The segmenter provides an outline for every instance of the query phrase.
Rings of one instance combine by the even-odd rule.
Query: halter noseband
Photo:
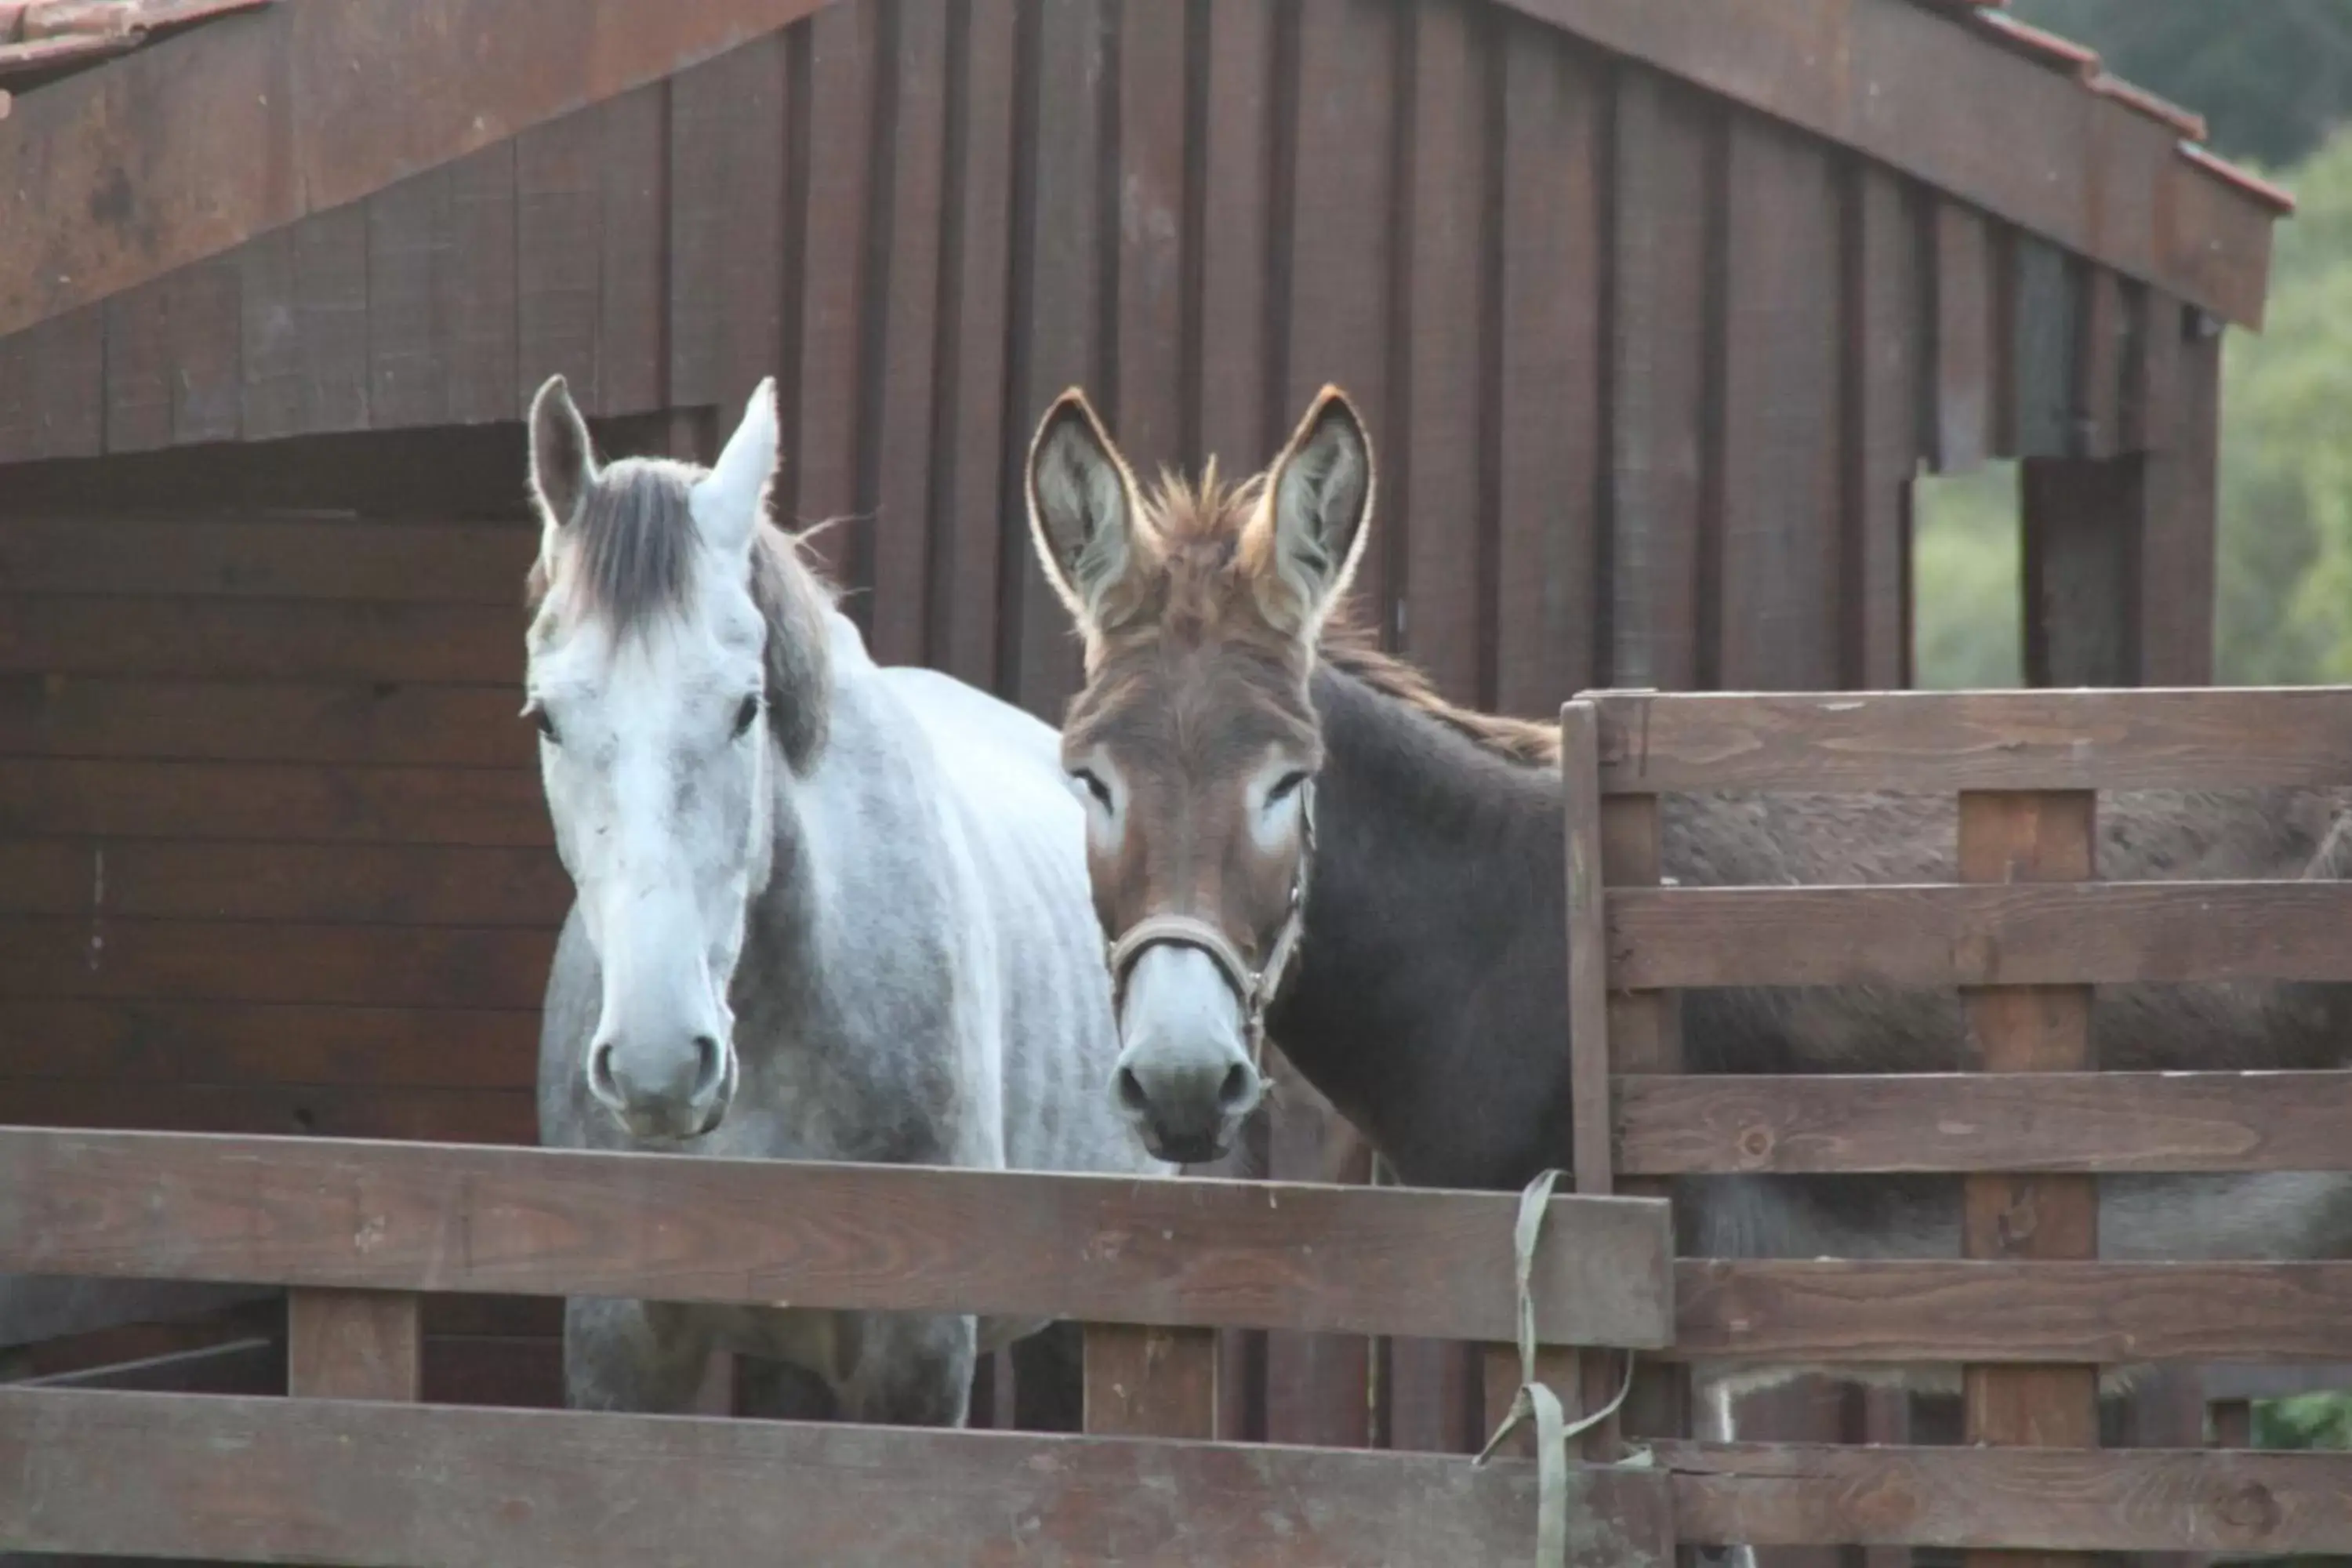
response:
[[[1303,933],[1308,879],[1317,847],[1312,780],[1301,784],[1301,850],[1290,885],[1287,908],[1263,965],[1255,969],[1220,928],[1194,916],[1160,913],[1143,917],[1106,947],[1115,1008],[1122,1007],[1128,978],[1142,953],[1158,945],[1187,946],[1205,953],[1240,1002],[1244,1015],[1247,1049],[1253,1068],[1262,1071],[1265,1014],[1286,977]]]

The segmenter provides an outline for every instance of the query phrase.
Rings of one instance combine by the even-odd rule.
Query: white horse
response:
[[[1084,816],[1063,777],[1052,729],[985,694],[931,671],[877,668],[793,539],[765,521],[778,440],[772,383],[761,383],[713,470],[656,458],[598,463],[584,423],[558,376],[533,401],[531,483],[544,525],[529,639],[528,697],[558,849],[578,891],[549,976],[539,1074],[541,1141],[553,1146],[1000,1168],[1167,1173],[1139,1145],[1108,1090],[1118,1037],[1084,857]],[[946,1317],[572,1300],[565,1318],[566,1397],[573,1406],[673,1413],[691,1406],[714,1348],[810,1373],[815,1407],[765,1411],[903,1424],[961,1424],[976,1354],[1045,1326]]]

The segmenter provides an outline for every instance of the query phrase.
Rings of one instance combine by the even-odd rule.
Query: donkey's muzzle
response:
[[[1249,1058],[1240,1001],[1211,957],[1194,948],[1171,943],[1150,948],[1138,958],[1129,977],[1120,1021],[1123,1046],[1111,1087],[1118,1105],[1152,1156],[1175,1163],[1198,1163],[1216,1159],[1230,1148],[1240,1126],[1264,1097],[1263,1079]]]

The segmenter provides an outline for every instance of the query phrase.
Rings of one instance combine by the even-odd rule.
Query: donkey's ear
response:
[[[545,531],[550,539],[575,518],[580,503],[596,477],[596,466],[589,429],[571,397],[563,375],[551,375],[533,397],[530,428],[530,477],[532,492],[541,512]]]
[[[1339,389],[1328,385],[1316,398],[1287,446],[1268,470],[1263,499],[1244,539],[1243,555],[1255,574],[1261,605],[1278,626],[1310,642],[1318,635],[1323,619],[1345,591],[1365,550],[1374,497],[1375,473],[1370,439],[1353,405]]]
[[[1140,507],[1133,476],[1081,389],[1066,391],[1045,413],[1031,446],[1026,474],[1026,492],[1033,541],[1045,574],[1083,630],[1091,636],[1101,628],[1106,598],[1134,572],[1148,543],[1140,532]]]
[[[748,551],[766,510],[768,490],[777,468],[779,439],[773,376],[763,379],[751,394],[742,419],[722,450],[713,469],[693,486],[691,510],[703,540],[715,551]]]

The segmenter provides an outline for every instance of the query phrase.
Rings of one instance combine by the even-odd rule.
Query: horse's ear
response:
[[[1319,633],[1322,622],[1351,580],[1369,537],[1376,476],[1369,437],[1351,402],[1337,387],[1326,386],[1313,403],[1288,444],[1269,468],[1260,505],[1245,531],[1241,552],[1255,580],[1260,605],[1277,626],[1311,643]]]
[[[1042,419],[1032,444],[1026,471],[1026,493],[1033,542],[1047,578],[1085,632],[1091,636],[1101,630],[1107,599],[1135,570],[1148,543],[1141,531],[1139,499],[1132,473],[1081,389],[1072,388],[1056,399]]]
[[[580,503],[597,476],[591,435],[571,396],[563,375],[551,375],[534,396],[530,423],[530,477],[532,494],[541,512],[545,533],[549,542],[575,518]]]
[[[748,551],[766,510],[768,490],[777,468],[779,441],[773,376],[763,379],[752,392],[742,418],[709,473],[694,485],[691,509],[702,538],[714,551]]]

